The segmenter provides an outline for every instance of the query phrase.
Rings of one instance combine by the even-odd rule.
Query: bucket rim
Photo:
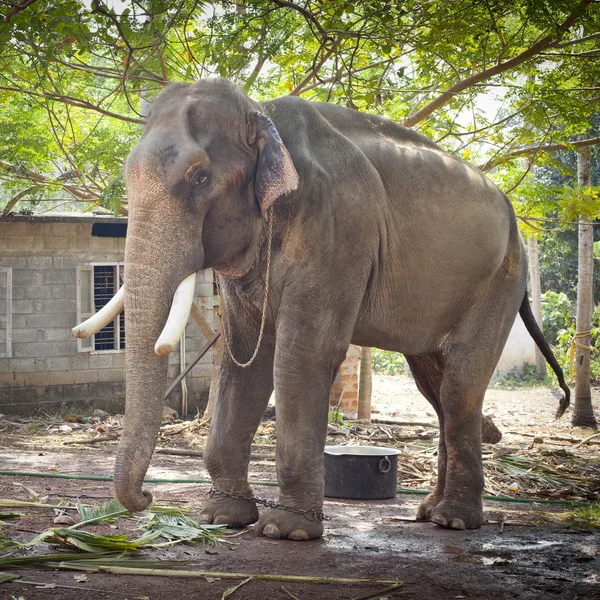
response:
[[[324,453],[333,456],[389,456],[398,455],[401,453],[399,449],[377,446],[345,445],[332,445],[328,446],[325,446]]]

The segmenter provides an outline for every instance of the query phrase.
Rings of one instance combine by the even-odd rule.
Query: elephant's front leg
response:
[[[248,481],[248,469],[252,441],[273,390],[273,350],[265,339],[255,361],[249,368],[241,368],[235,365],[225,350],[214,410],[204,456],[204,461],[213,482],[214,493],[203,507],[200,521],[206,523],[227,524],[233,527],[242,527],[258,521],[258,509],[252,501],[229,495],[253,496]]]
[[[284,336],[282,343],[278,340],[275,363],[275,389],[277,413],[277,472],[280,489],[279,503],[283,508],[272,508],[263,512],[256,528],[257,534],[276,539],[306,540],[321,537],[323,533],[322,512],[324,489],[324,448],[327,430],[329,393],[336,372],[344,358],[348,344],[337,344],[334,349],[329,341],[329,349],[318,348],[303,336],[304,349],[296,348],[294,341],[301,337],[296,335],[293,342],[291,337]]]

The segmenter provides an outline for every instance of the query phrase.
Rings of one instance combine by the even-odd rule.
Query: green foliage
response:
[[[105,553],[117,551],[122,552],[135,552],[145,546],[150,546],[152,541],[161,535],[156,532],[146,534],[139,538],[134,540],[130,540],[127,535],[99,535],[71,528],[51,528],[24,546],[30,547],[41,542],[46,542],[93,553]]]
[[[542,289],[565,294],[573,305],[576,300],[576,285],[578,273],[578,238],[576,229],[568,228],[562,231],[549,232],[540,237],[539,243],[540,274],[542,285]],[[596,284],[595,288],[600,294],[600,286]]]
[[[340,426],[344,426],[348,424],[345,420],[345,417],[343,413],[339,408],[335,408],[334,410],[330,410],[328,414],[328,422],[334,425]]]
[[[186,515],[179,509],[162,510],[158,507],[152,508],[143,518],[147,521],[140,527],[149,534],[164,538],[170,543],[193,542],[202,545],[214,545],[222,541],[222,534],[229,532],[224,525],[201,525]]]
[[[573,308],[572,304],[567,295],[562,292],[558,293],[551,291],[546,291],[542,296],[542,311],[544,335],[549,343],[552,345],[556,344],[560,336],[568,329],[574,326]]]
[[[122,200],[125,196],[125,187],[124,180],[122,175],[118,175],[111,180],[102,191],[101,200],[103,206],[113,212],[115,216],[117,216],[121,207]]]
[[[553,347],[553,351],[564,372],[568,376],[570,372],[570,352],[571,344],[576,332],[576,323],[574,313],[574,306],[564,293],[547,292],[542,295],[542,307],[544,334]],[[591,341],[592,347],[597,348],[600,344],[600,307],[595,307],[592,318]],[[590,356],[590,363],[591,379],[600,379],[600,354],[594,349]]]
[[[375,373],[385,375],[396,375],[404,373],[405,365],[405,360],[402,354],[395,352],[373,348],[373,369]]]
[[[82,524],[92,524],[109,523],[123,517],[131,516],[131,513],[121,505],[116,498],[110,502],[100,506],[77,504],[76,507],[81,517],[81,522],[78,526]]]
[[[536,379],[536,366],[526,362],[523,374],[515,373],[507,373],[492,380],[489,387],[511,390],[531,388],[549,385],[552,381],[551,377],[547,377],[543,380]]]
[[[596,503],[588,506],[580,507],[575,508],[572,512],[565,516],[576,521],[580,524],[589,527],[593,527],[595,528],[600,527],[600,504]]]
[[[0,162],[0,206],[22,195],[21,202],[44,200],[70,207],[79,202],[100,203],[117,213],[124,191],[118,182],[123,158],[140,133],[143,118],[142,98],[150,99],[170,81],[185,81],[218,74],[238,82],[254,99],[261,100],[292,93],[308,99],[338,103],[360,110],[385,114],[439,140],[446,148],[473,162],[500,161],[497,176],[518,185],[524,170],[513,150],[542,143],[565,142],[587,131],[590,115],[598,111],[599,48],[600,12],[588,6],[577,10],[578,1],[542,3],[537,0],[517,0],[512,3],[468,1],[460,3],[414,0],[393,3],[380,0],[353,3],[339,0],[276,3],[271,0],[200,2],[194,1],[140,0],[109,3],[104,0],[38,0],[32,3],[5,3],[0,10]],[[567,190],[556,195],[565,214],[595,214],[599,197],[593,190]],[[539,163],[544,154],[531,152],[527,155]],[[547,38],[548,46],[532,52]]]

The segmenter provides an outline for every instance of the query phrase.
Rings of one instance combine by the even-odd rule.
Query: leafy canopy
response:
[[[344,2],[337,0],[268,0],[205,2],[198,0],[91,0],[6,0],[0,4],[0,102],[3,118],[0,123],[0,189],[8,208],[25,199],[51,199],[65,203],[86,202],[124,211],[121,161],[138,136],[144,120],[145,102],[169,82],[215,75],[231,78],[258,100],[289,94],[346,105],[359,110],[383,113],[438,140],[444,147],[497,173],[499,182],[512,177],[509,187],[525,179],[521,155],[536,163],[544,160],[546,148],[554,146],[575,148],[572,136],[587,132],[589,119],[598,106],[600,73],[600,14],[592,0],[516,0],[509,3],[498,0],[429,0]],[[597,196],[590,190],[580,191],[567,202],[570,212],[597,212]]]

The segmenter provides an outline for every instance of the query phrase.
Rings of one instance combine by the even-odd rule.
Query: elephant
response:
[[[429,139],[384,117],[289,96],[261,103],[251,99],[235,84],[223,78],[207,78],[191,83],[171,83],[152,101],[143,135],[124,164],[129,216],[125,256],[124,302],[126,317],[126,412],[115,464],[114,486],[117,498],[128,510],[144,510],[153,498],[142,486],[159,430],[167,373],[167,354],[179,335],[163,331],[177,305],[185,304],[180,284],[201,269],[214,268],[220,285],[225,350],[204,459],[215,489],[201,510],[200,521],[242,527],[255,523],[256,534],[278,539],[307,540],[323,535],[324,456],[330,387],[351,343],[404,353],[419,389],[437,412],[440,427],[437,484],[418,509],[418,518],[451,529],[475,529],[483,524],[481,430],[483,397],[518,311],[558,378],[565,393],[558,410],[562,415],[570,400],[563,374],[533,317],[526,291],[527,265],[514,211],[507,196],[475,167],[447,153]],[[276,463],[279,492],[278,504],[259,513],[247,478],[251,443],[273,390],[277,399],[277,432]],[[162,345],[155,340],[166,336],[172,341]]]

